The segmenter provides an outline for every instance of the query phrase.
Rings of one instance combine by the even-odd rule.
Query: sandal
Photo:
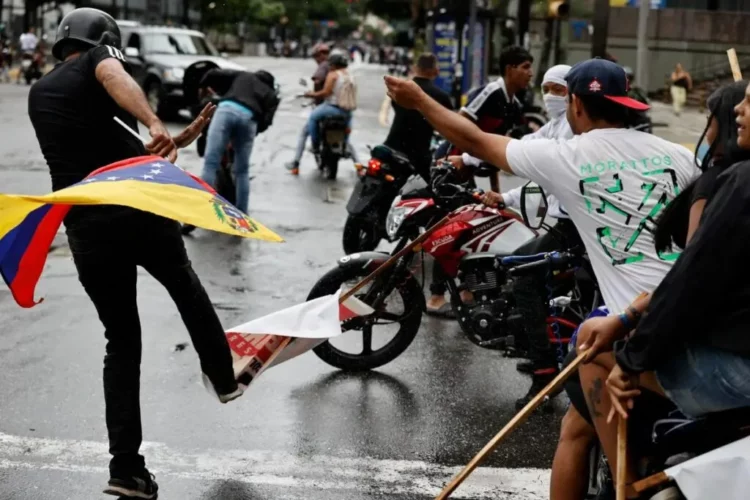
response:
[[[449,319],[455,319],[456,317],[455,313],[450,303],[446,302],[445,304],[436,309],[426,308],[426,314],[430,316]]]

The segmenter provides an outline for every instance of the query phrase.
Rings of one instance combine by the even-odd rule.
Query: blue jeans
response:
[[[308,121],[308,130],[312,143],[315,148],[319,147],[320,140],[318,126],[318,122],[327,117],[340,116],[345,117],[351,122],[351,112],[342,109],[327,103],[323,103],[312,111]]]
[[[750,406],[750,358],[713,348],[693,346],[691,347],[680,347],[656,372],[657,379],[671,401],[676,404],[683,413],[690,417],[698,417],[711,413]]]
[[[222,156],[230,142],[234,151],[233,169],[236,179],[236,207],[247,215],[249,202],[249,172],[250,158],[257,129],[257,122],[253,120],[251,111],[242,109],[238,106],[221,103],[215,113],[209,126],[204,166],[202,174],[203,180],[211,186],[216,186],[216,179]]]

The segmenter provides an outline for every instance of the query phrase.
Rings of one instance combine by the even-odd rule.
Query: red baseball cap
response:
[[[642,111],[650,109],[649,105],[628,97],[629,84],[627,76],[623,68],[613,62],[598,58],[581,62],[573,66],[566,77],[569,93],[577,95],[598,95],[631,109]]]

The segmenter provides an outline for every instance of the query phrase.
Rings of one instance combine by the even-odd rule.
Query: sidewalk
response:
[[[692,150],[700,137],[706,125],[707,115],[694,109],[688,108],[684,109],[680,116],[675,116],[671,106],[661,102],[651,102],[651,116],[654,126],[653,133],[670,141],[682,144]]]

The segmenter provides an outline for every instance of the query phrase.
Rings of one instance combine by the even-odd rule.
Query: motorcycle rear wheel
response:
[[[421,287],[415,277],[410,275],[405,279],[394,289],[402,298],[404,305],[404,314],[399,322],[399,331],[387,344],[378,349],[372,350],[372,330],[370,326],[369,343],[369,353],[365,347],[361,354],[353,354],[345,352],[337,348],[327,341],[317,347],[313,350],[318,357],[327,364],[344,371],[355,372],[371,370],[384,365],[392,361],[402,354],[410,345],[418,333],[424,308],[424,298]],[[307,301],[327,295],[336,293],[344,283],[361,279],[369,274],[368,268],[342,267],[337,266],[321,278],[315,285],[308,296]],[[364,345],[367,341],[368,336],[363,327],[362,336]],[[372,315],[377,317],[378,313]]]
[[[230,163],[229,165],[221,165],[217,171],[216,188],[218,194],[223,197],[230,203],[234,205],[236,204],[236,188],[235,181],[232,174],[232,167]]]
[[[375,250],[382,237],[376,221],[367,220],[360,217],[355,217],[350,215],[347,219],[344,227],[342,240],[344,252],[347,256],[355,253]]]
[[[322,170],[324,178],[328,180],[335,180],[337,177],[339,158],[332,154],[322,156],[321,160],[322,164]]]

